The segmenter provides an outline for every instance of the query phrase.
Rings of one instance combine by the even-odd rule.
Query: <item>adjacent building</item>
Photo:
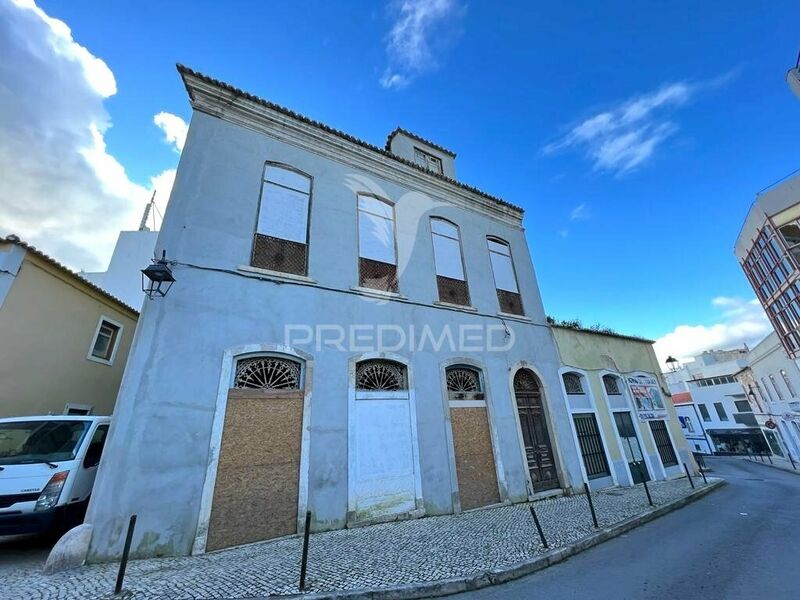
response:
[[[87,414],[108,415],[112,413],[137,322],[137,311],[15,236],[0,239],[0,382],[0,417],[52,414]]]
[[[800,388],[800,370],[795,361],[789,359],[779,341],[777,333],[773,332],[748,352],[747,359],[748,366],[735,375],[746,391],[755,417],[773,453],[785,457],[790,454],[794,459],[800,459],[800,397],[797,392]]]
[[[746,391],[736,376],[747,364],[748,349],[706,351],[689,362],[665,374],[671,393],[675,399],[675,406],[682,429],[693,451],[704,453],[738,454],[767,451],[766,441],[756,420]]]
[[[564,395],[572,420],[573,435],[581,453],[583,474],[593,487],[636,484],[644,481],[677,477],[683,475],[683,464],[694,465],[662,376],[651,340],[588,329],[554,326],[553,331],[562,364],[560,371]]]
[[[612,355],[621,343],[622,358],[599,362],[571,341],[576,332],[554,333],[547,323],[518,207],[457,180],[454,152],[398,127],[380,148],[184,67],[178,68],[195,109],[156,247],[176,279],[168,294],[145,304],[86,520],[94,525],[89,560],[109,559],[120,554],[128,516],[139,516],[132,548],[135,556],[190,554],[299,532],[309,510],[314,531],[463,511],[581,490],[585,481],[596,487],[635,480],[639,454],[650,478],[673,476],[687,456],[660,388],[652,353],[634,359],[626,341],[585,334]],[[645,426],[631,405],[633,390],[654,421]],[[618,386],[602,393],[596,389],[599,365]],[[559,349],[572,367],[562,367]]]

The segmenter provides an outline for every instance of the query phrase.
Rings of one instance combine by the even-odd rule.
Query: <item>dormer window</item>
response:
[[[422,150],[416,146],[414,149],[415,160],[417,164],[429,170],[439,174],[443,174],[442,162],[440,158]]]

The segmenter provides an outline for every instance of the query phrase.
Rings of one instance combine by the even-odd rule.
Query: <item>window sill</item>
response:
[[[108,366],[113,366],[113,360],[111,359],[105,359],[94,356],[90,354],[87,357],[88,360],[101,364]]]
[[[528,323],[532,323],[533,321],[532,319],[524,315],[518,315],[504,312],[500,311],[496,315],[504,319],[516,320],[521,322]]]
[[[309,277],[254,267],[247,265],[239,265],[237,270],[249,273],[264,275],[274,279],[296,282],[306,283],[312,285],[316,285],[317,281]]]
[[[474,313],[478,312],[478,308],[468,305],[461,305],[442,301],[434,300],[433,304],[440,307]]]
[[[366,295],[382,298],[401,299],[406,301],[407,297],[399,293],[358,286],[352,286],[350,290]]]

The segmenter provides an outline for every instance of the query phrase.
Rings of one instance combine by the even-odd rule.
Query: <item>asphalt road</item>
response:
[[[582,600],[627,599],[733,600],[738,599],[779,600],[800,598],[800,476],[735,458],[714,458],[706,460],[714,475],[725,477],[728,485],[681,509],[542,571],[512,582],[450,597],[460,600],[539,599],[555,600],[578,599]]]

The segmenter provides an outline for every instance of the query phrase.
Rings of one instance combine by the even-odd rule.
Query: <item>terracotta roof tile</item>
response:
[[[22,240],[17,236],[12,234],[5,237],[3,241],[19,246],[23,248],[49,263],[63,272],[77,279],[82,283],[86,285],[106,298],[120,305],[126,309],[138,315],[139,311],[108,292],[104,289],[89,281],[77,273],[35,247]]]
[[[385,151],[390,151],[391,140],[398,134],[403,134],[410,138],[427,145],[448,155],[455,158],[457,154],[439,145],[398,126],[397,128],[388,135],[385,147]]]
[[[414,162],[398,156],[385,149],[374,145],[287,108],[244,91],[229,84],[196,71],[179,63],[176,67],[181,76],[189,75],[200,79],[205,82],[221,88],[287,116],[358,145],[368,150],[387,157],[455,186],[481,196],[508,208],[524,213],[524,209],[472,186],[426,169]],[[425,143],[435,146],[429,142],[421,140]]]

